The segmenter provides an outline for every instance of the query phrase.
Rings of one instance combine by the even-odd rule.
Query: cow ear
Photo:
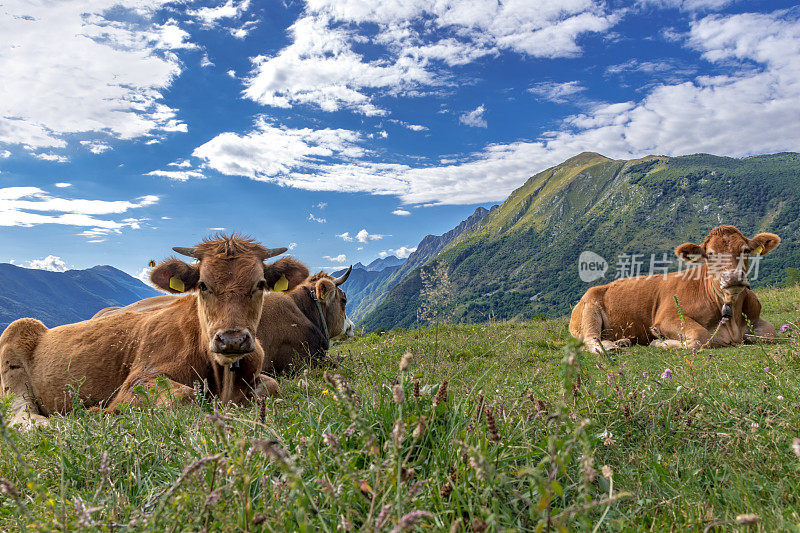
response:
[[[178,294],[190,291],[196,288],[199,280],[199,268],[176,259],[172,259],[162,263],[158,266],[154,268],[150,275],[151,282],[161,289],[168,292]]]
[[[750,239],[749,245],[751,253],[755,255],[764,255],[775,249],[780,244],[781,240],[777,235],[770,233],[761,233]]]
[[[269,265],[264,265],[264,274],[267,285],[270,290],[281,291],[290,291],[303,282],[308,278],[309,274],[307,267],[298,261],[291,258],[283,258]]]
[[[322,301],[326,301],[333,294],[335,294],[336,289],[336,285],[331,279],[327,278],[322,278],[317,282],[316,286],[316,290],[317,298]]]
[[[685,243],[675,248],[675,253],[678,258],[686,262],[698,262],[706,258],[705,250],[700,246],[693,243]]]

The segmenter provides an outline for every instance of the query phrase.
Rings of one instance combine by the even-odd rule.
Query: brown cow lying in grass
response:
[[[749,288],[748,273],[750,255],[766,255],[780,244],[780,237],[771,233],[761,233],[749,240],[734,226],[723,225],[712,229],[701,245],[686,243],[676,248],[675,253],[682,260],[701,264],[686,270],[662,276],[643,276],[618,280],[609,284],[590,288],[572,311],[569,329],[572,335],[583,339],[588,349],[599,353],[635,343],[664,347],[721,347],[758,339],[767,342],[776,338],[775,328],[760,317],[761,305],[757,297]]]
[[[87,407],[104,405],[107,410],[114,410],[119,404],[137,402],[136,387],[150,388],[160,375],[166,378],[174,398],[185,402],[194,396],[193,382],[206,381],[210,392],[225,402],[242,402],[252,391],[276,393],[278,384],[261,374],[263,351],[254,337],[262,311],[263,292],[281,279],[291,288],[306,279],[309,271],[302,264],[286,258],[269,265],[264,260],[284,252],[286,248],[268,250],[251,240],[235,237],[220,237],[206,241],[192,248],[174,248],[180,253],[194,257],[198,263],[191,265],[176,259],[167,260],[152,271],[151,279],[156,286],[174,293],[192,292],[168,305],[148,313],[124,313],[49,329],[36,319],[25,318],[13,322],[0,337],[0,379],[3,393],[15,394],[12,410],[12,423],[32,424],[46,421],[45,416],[55,412],[66,413],[74,407],[69,387],[77,388],[77,396]]]
[[[278,291],[265,293],[263,309],[256,336],[264,351],[263,371],[273,374],[289,372],[314,362],[322,361],[333,339],[354,335],[354,325],[345,314],[346,295],[340,287],[349,277],[352,267],[339,278],[334,278],[322,271],[309,278],[294,290],[285,292]],[[126,312],[148,312],[170,304],[180,297],[165,295],[145,299],[125,307],[109,307],[98,312],[93,318],[99,318]]]

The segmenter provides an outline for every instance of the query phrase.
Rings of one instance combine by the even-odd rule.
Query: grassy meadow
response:
[[[3,398],[0,449],[0,531],[90,530],[103,531],[645,531],[800,531],[800,440],[800,386],[800,287],[760,290],[765,317],[776,325],[791,324],[793,329],[777,344],[693,352],[637,347],[602,356],[585,353],[569,338],[566,319],[475,325],[446,325],[357,337],[331,349],[337,368],[315,369],[281,381],[283,397],[239,409],[204,402],[185,408],[141,408],[109,418],[80,410],[66,417],[54,417],[52,426],[23,432],[5,425],[10,400]]]

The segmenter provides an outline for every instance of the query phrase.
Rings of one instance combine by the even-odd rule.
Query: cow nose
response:
[[[724,271],[720,277],[721,287],[724,288],[732,286],[747,286],[748,282],[746,274],[740,270]]]
[[[218,331],[215,335],[212,343],[214,352],[224,354],[239,354],[252,352],[255,348],[253,338],[251,334],[248,330],[226,330],[222,331]]]
[[[725,303],[722,307],[721,314],[723,318],[730,318],[733,316],[733,312],[732,308],[729,304]]]
[[[355,328],[353,322],[348,318],[346,318],[346,323],[345,334],[349,337],[353,337]]]

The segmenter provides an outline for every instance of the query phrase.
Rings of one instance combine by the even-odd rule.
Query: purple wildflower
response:
[[[672,380],[674,376],[672,372],[669,368],[665,368],[664,372],[661,374],[660,378],[663,380]]]
[[[781,328],[781,332],[785,332],[793,330],[790,324],[783,324]]]

